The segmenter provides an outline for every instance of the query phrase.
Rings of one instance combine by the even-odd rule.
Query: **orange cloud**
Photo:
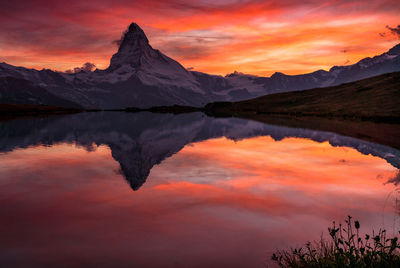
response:
[[[50,68],[60,70],[71,69],[86,62],[92,62],[100,68],[106,68],[116,48],[111,42],[117,39],[130,22],[135,21],[141,25],[149,36],[150,41],[154,46],[179,61],[186,67],[192,67],[196,70],[223,75],[237,70],[246,73],[267,76],[276,71],[292,74],[298,74],[321,69],[327,69],[334,65],[351,64],[363,58],[384,52],[398,42],[397,36],[389,34],[382,36],[378,34],[389,30],[386,25],[395,26],[399,24],[398,17],[400,9],[397,1],[323,1],[311,1],[302,2],[289,0],[281,1],[221,1],[215,2],[205,1],[174,0],[128,1],[128,0],[84,2],[73,0],[68,2],[68,9],[63,2],[40,0],[33,1],[17,0],[6,4],[0,12],[0,61],[5,61],[11,64],[36,68]]]

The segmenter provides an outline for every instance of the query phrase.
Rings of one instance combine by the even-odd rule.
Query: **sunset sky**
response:
[[[131,22],[135,22],[141,26],[147,34],[152,46],[178,61],[187,68],[210,73],[223,75],[236,71],[265,76],[269,76],[276,71],[292,74],[298,74],[321,69],[328,69],[334,65],[352,64],[365,57],[381,54],[400,42],[400,5],[398,0],[381,1],[375,0],[366,1],[358,0],[349,1],[335,0],[326,1],[308,0],[303,1],[291,0],[268,1],[254,0],[195,0],[173,0],[169,1],[157,0],[112,0],[85,1],[79,0],[60,1],[50,0],[15,0],[0,2],[0,62],[39,69],[48,68],[63,71],[91,62],[101,69],[108,67],[110,56],[118,50],[115,42]]]

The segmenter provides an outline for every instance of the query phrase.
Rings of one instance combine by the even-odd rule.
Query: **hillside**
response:
[[[77,108],[81,108],[80,105],[66,99],[57,96],[51,93],[43,87],[36,85],[30,81],[22,79],[11,77],[0,77],[0,104],[16,104],[13,106],[1,106],[4,107],[13,107],[10,112],[15,110],[15,107],[21,107],[22,110],[27,110],[21,105],[28,105],[27,107],[31,107],[29,105],[49,105],[58,107]]]
[[[240,102],[217,102],[206,105],[205,109],[208,114],[215,115],[231,115],[256,114],[279,114],[334,117],[346,117],[379,120],[388,120],[397,122],[400,117],[400,72],[394,72],[369,78],[358,81],[331,87],[321,88],[292,92],[281,93],[268,95]]]

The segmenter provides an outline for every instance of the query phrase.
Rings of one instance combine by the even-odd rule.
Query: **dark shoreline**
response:
[[[20,118],[39,117],[44,117],[61,115],[77,113],[83,112],[84,110],[76,108],[70,108],[51,106],[44,105],[16,104],[0,104],[0,121],[4,121],[16,119]]]
[[[239,118],[252,119],[258,121],[256,118],[264,117],[281,118],[301,118],[305,119],[310,118],[314,119],[316,118],[323,119],[355,121],[366,121],[378,123],[400,124],[400,116],[372,116],[352,114],[341,114],[337,115],[333,114],[304,113],[300,112],[265,112],[249,110],[241,110],[226,108],[228,106],[234,107],[235,103],[227,102],[213,103],[209,104],[205,107],[196,107],[176,105],[170,106],[158,106],[147,108],[141,108],[131,107],[124,109],[87,109],[69,108],[41,105],[26,105],[0,104],[0,118],[10,117],[59,115],[64,114],[87,112],[128,112],[132,113],[141,112],[146,112],[166,114],[177,114],[197,112],[202,112],[211,117],[220,118],[235,117]]]

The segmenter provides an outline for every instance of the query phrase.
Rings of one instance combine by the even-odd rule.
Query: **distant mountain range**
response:
[[[373,120],[378,122],[387,121],[398,123],[400,122],[400,72],[393,72],[335,86],[290,92],[285,92],[267,95],[247,100],[236,102],[216,102],[207,104],[204,109],[207,114],[215,116],[225,116],[254,117],[254,115],[265,114],[308,115],[306,116],[353,118]]]
[[[300,75],[286,75],[282,73],[275,73],[270,77],[261,77],[234,72],[226,77],[187,70],[180,64],[159,51],[152,48],[143,30],[137,24],[132,23],[124,35],[117,53],[112,56],[109,67],[104,70],[97,69],[93,72],[83,71],[76,73],[70,73],[56,72],[48,69],[38,70],[12,66],[6,63],[0,63],[0,103],[33,104],[55,105],[65,107],[74,107],[108,109],[122,109],[128,107],[135,107],[144,108],[177,104],[200,107],[210,102],[221,101],[239,101],[269,94],[323,87],[332,86],[390,72],[400,71],[400,43],[387,52],[372,58],[366,58],[353,65],[332,67],[329,71],[319,70],[312,73]]]

